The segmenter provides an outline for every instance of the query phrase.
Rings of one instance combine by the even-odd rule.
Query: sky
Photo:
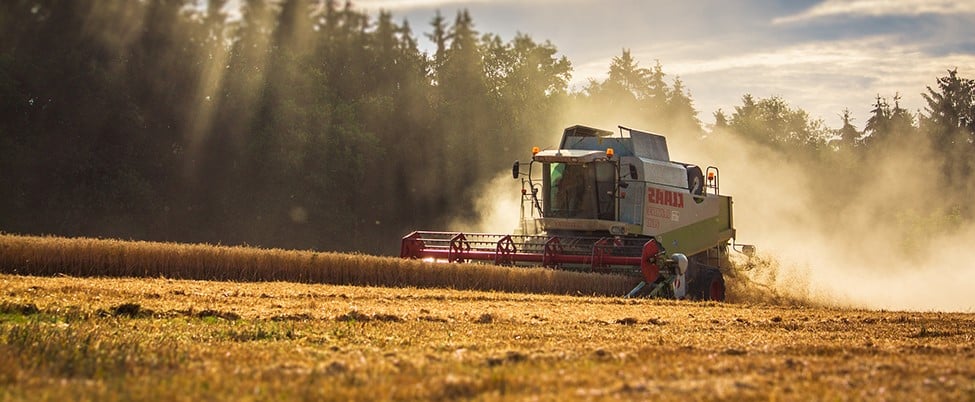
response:
[[[437,9],[451,22],[459,9],[468,9],[479,32],[497,34],[507,41],[520,31],[539,41],[550,40],[573,64],[572,88],[578,89],[591,79],[604,80],[611,60],[628,48],[642,67],[651,67],[659,60],[670,84],[678,75],[689,91],[703,123],[713,123],[713,113],[720,108],[730,115],[746,93],[761,98],[778,95],[791,105],[807,111],[813,119],[821,119],[830,127],[839,128],[843,109],[852,111],[854,125],[862,129],[878,95],[891,101],[899,93],[901,106],[913,112],[925,109],[922,94],[950,69],[957,69],[960,76],[975,79],[975,0],[732,0],[602,0],[357,0],[352,5],[373,14],[382,9],[392,12],[395,20],[407,19],[426,52],[432,48],[424,36]]]

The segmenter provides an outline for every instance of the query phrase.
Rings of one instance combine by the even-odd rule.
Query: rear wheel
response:
[[[722,274],[718,269],[711,267],[701,267],[698,271],[696,276],[688,283],[688,297],[692,299],[698,300],[725,301],[725,285]]]

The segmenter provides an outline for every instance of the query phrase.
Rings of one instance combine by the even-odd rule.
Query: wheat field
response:
[[[180,279],[160,274],[149,264],[101,275],[98,270],[140,254],[123,254],[119,249],[97,258],[85,251],[119,243],[84,239],[69,247],[70,239],[28,238],[23,244],[6,239],[0,247],[3,272],[0,281],[0,400],[658,400],[975,400],[975,314],[871,311],[786,304],[700,302],[462,289],[431,286],[354,286],[268,278],[247,267],[251,280],[222,279],[206,261],[198,271],[185,268]],[[27,273],[25,268],[79,264],[47,249],[29,255],[50,261],[10,264],[11,249],[23,253],[27,243],[73,250],[86,257],[82,271]],[[238,251],[273,268],[273,258],[263,251],[226,249],[226,256]],[[310,259],[312,253],[273,251],[292,255]],[[187,279],[204,271],[212,278]],[[168,245],[135,243],[148,249]],[[185,255],[193,255],[195,246],[186,246]],[[237,270],[239,263],[219,266]]]
[[[879,312],[817,308],[508,293],[441,289],[364,287],[273,282],[256,283],[127,278],[85,278],[0,275],[0,362],[0,399],[5,400],[470,400],[648,400],[971,400],[975,395],[975,317],[969,314]]]

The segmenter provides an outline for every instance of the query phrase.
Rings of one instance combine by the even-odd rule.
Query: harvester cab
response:
[[[559,148],[544,150],[533,148],[531,161],[526,168],[516,160],[512,168],[512,177],[522,180],[522,220],[514,235],[471,234],[444,232],[414,232],[403,239],[401,256],[405,258],[431,258],[451,261],[486,260],[505,265],[540,265],[562,269],[639,275],[642,281],[628,296],[644,294],[663,297],[723,300],[725,287],[719,267],[728,244],[735,236],[732,218],[732,199],[719,193],[719,170],[712,166],[702,169],[696,165],[671,161],[665,137],[621,126],[617,132],[577,125],[564,129]]]

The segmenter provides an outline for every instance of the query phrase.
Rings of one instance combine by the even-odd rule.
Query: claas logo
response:
[[[648,191],[648,202],[654,204],[662,205],[679,208],[684,208],[684,199],[683,194],[671,191],[653,188],[649,188]]]

